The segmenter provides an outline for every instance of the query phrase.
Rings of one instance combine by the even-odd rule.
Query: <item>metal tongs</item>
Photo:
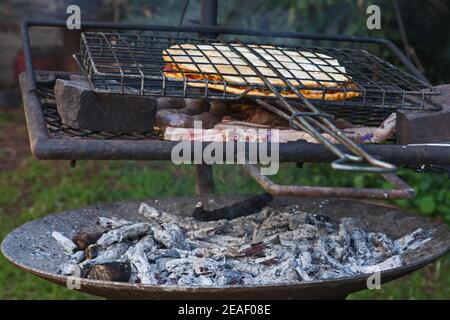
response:
[[[374,158],[349,138],[329,120],[330,115],[322,112],[316,107],[289,81],[260,54],[250,46],[237,40],[235,41],[263,61],[285,84],[299,99],[308,112],[300,111],[289,103],[261,72],[256,68],[251,68],[260,77],[277,98],[277,107],[261,99],[254,99],[259,105],[289,121],[292,128],[308,133],[339,158],[332,163],[332,168],[339,170],[344,170],[356,172],[367,172],[379,174],[397,188],[393,190],[375,189],[336,188],[295,186],[282,186],[274,184],[271,180],[260,174],[255,165],[247,164],[243,165],[246,172],[251,176],[268,192],[275,195],[318,196],[324,196],[379,199],[410,198],[414,195],[414,190],[393,173],[397,171],[397,166]],[[342,151],[323,136],[321,132],[327,133],[346,148],[346,152]],[[251,61],[237,49],[228,45],[230,49],[248,64],[252,65]],[[227,45],[223,40],[223,44]]]

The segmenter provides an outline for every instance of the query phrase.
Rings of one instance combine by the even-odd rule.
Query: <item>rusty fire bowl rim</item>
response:
[[[354,291],[362,290],[361,283],[365,284],[370,274],[360,274],[362,275],[349,276],[332,279],[293,283],[289,282],[256,286],[248,285],[203,286],[193,285],[147,285],[131,283],[104,281],[80,278],[81,291],[107,297],[110,295],[101,293],[108,290],[130,292],[135,292],[139,297],[139,292],[152,292],[156,295],[160,293],[170,294],[175,293],[189,294],[202,292],[207,295],[224,291],[237,294],[241,291],[264,292],[283,290],[287,288],[292,291],[318,287],[331,288],[344,284],[353,285],[360,289],[344,293],[344,296]],[[440,230],[437,238],[431,241],[422,248],[412,251],[413,254],[418,250],[422,251],[422,258],[407,264],[401,267],[387,270],[381,272],[381,278],[383,284],[421,268],[450,252],[450,232],[446,226],[431,219],[414,214],[406,210],[389,205],[365,201],[357,201],[337,199],[313,199],[285,197],[277,197],[274,202],[280,200],[285,204],[294,203],[298,201],[314,203],[327,201],[342,204],[363,205],[371,209],[377,208],[393,211],[396,215],[400,215],[404,218],[413,218],[418,220],[426,227],[434,227]],[[18,261],[17,257],[10,253],[9,247],[17,234],[21,234],[22,230],[39,223],[46,219],[56,219],[82,211],[103,208],[108,209],[125,205],[139,205],[142,201],[157,206],[165,201],[175,202],[184,199],[189,199],[193,206],[200,200],[204,199],[204,195],[195,197],[174,197],[135,201],[106,203],[80,209],[70,210],[52,214],[26,223],[11,231],[3,240],[1,244],[2,254],[15,266],[39,277],[64,286],[70,277],[37,268],[25,263]],[[245,196],[208,196],[208,198],[221,199],[228,201],[237,201]],[[440,241],[441,245],[436,248],[432,254],[428,253],[431,243]],[[108,216],[104,211],[101,216]],[[117,216],[117,212],[110,215]],[[337,216],[345,216],[338,213]],[[283,202],[287,199],[288,203]]]

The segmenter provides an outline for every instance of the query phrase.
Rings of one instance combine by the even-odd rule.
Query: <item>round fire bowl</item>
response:
[[[81,231],[95,231],[97,227],[95,221],[98,216],[112,216],[137,221],[145,220],[137,212],[141,201],[135,201],[99,205],[81,209],[72,210],[48,216],[25,224],[10,233],[3,241],[1,249],[5,257],[19,268],[55,283],[66,286],[68,278],[57,273],[58,266],[69,259],[51,236],[52,231],[58,231],[70,237]],[[107,298],[134,299],[335,299],[344,298],[349,294],[366,288],[367,276],[362,275],[337,279],[272,285],[250,286],[186,286],[146,285],[81,279],[80,291]],[[404,256],[406,264],[402,267],[381,272],[382,284],[405,275],[425,266],[448,252],[450,248],[450,233],[446,226],[425,218],[394,207],[359,201],[278,197],[270,205],[275,207],[296,203],[302,210],[312,213],[325,214],[331,217],[353,217],[358,225],[369,231],[382,232],[393,238],[398,238],[419,228],[436,230],[433,240]],[[220,205],[225,205],[244,199],[240,196],[200,196],[198,197],[176,197],[144,201],[151,205],[167,212],[184,215],[192,214],[197,201],[213,201]]]

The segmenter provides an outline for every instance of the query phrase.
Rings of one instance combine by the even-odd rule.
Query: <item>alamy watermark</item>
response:
[[[381,272],[375,272],[375,273],[371,275],[367,278],[366,285],[369,290],[375,290],[373,289],[380,290],[381,288]]]
[[[66,12],[69,15],[66,21],[66,25],[69,30],[80,30],[81,28],[81,8],[77,5],[71,5],[67,7]]]
[[[72,271],[72,275],[68,277],[67,278],[66,282],[66,286],[68,289],[75,290],[80,290],[81,288],[81,268],[77,265],[74,264],[70,266],[72,268],[71,273]]]
[[[246,128],[224,129],[214,136],[212,141],[203,149],[203,142],[211,138],[206,130],[202,129],[202,121],[194,121],[194,129],[176,128],[170,133],[174,136],[185,138],[172,148],[171,157],[172,162],[177,165],[182,164],[206,164],[210,165],[215,164],[261,164],[261,175],[274,175],[278,173],[279,167],[279,131],[275,129]]]
[[[369,15],[366,21],[366,25],[369,30],[380,30],[381,28],[381,8],[377,5],[369,5],[366,10],[366,14],[368,14]]]

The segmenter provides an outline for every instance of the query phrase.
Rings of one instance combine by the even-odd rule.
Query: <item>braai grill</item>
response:
[[[334,48],[289,46],[290,50],[302,53],[302,50],[339,60],[356,88],[299,87],[305,89],[320,91],[324,95],[331,90],[341,91],[345,96],[349,90],[358,92],[358,97],[336,101],[321,99],[309,101],[284,77],[275,68],[271,68],[286,86],[275,86],[254,68],[253,70],[263,82],[259,87],[273,93],[272,99],[252,98],[262,106],[289,120],[292,125],[308,133],[323,145],[316,145],[300,142],[280,144],[280,162],[333,162],[333,168],[389,174],[395,171],[397,165],[420,167],[424,165],[445,165],[450,157],[449,147],[440,146],[417,145],[413,146],[381,145],[357,146],[329,121],[330,114],[344,117],[357,124],[380,124],[390,113],[400,109],[437,110],[441,107],[434,104],[432,98],[440,93],[429,85],[405,57],[391,42],[379,39],[276,32],[264,32],[214,27],[189,27],[143,26],[100,23],[83,23],[83,29],[92,31],[82,33],[80,65],[87,74],[95,90],[102,92],[114,92],[132,95],[209,98],[214,99],[235,100],[241,96],[205,88],[194,88],[189,86],[186,77],[180,82],[165,77],[162,51],[175,44],[192,43],[197,46],[216,43],[234,50],[233,43],[247,46],[241,40],[225,41],[227,37],[249,37],[257,38],[264,36],[294,42],[311,41],[333,43],[338,47],[345,43],[355,46],[388,47],[413,75],[404,72],[359,48]],[[52,89],[37,81],[32,64],[28,28],[37,26],[64,27],[64,22],[31,22],[24,25],[23,29],[28,78],[22,80],[26,101],[26,112],[28,119],[32,150],[37,157],[43,159],[106,159],[169,160],[175,142],[163,141],[154,133],[123,135],[72,129],[64,126],[59,120],[52,98]],[[399,179],[388,175],[388,180],[394,183],[398,190],[363,190],[302,187],[287,188],[260,181],[268,179],[263,177],[256,179],[269,192],[280,195],[361,197],[368,198],[410,198],[413,190]],[[298,100],[293,102],[279,94],[287,89],[295,93]],[[341,145],[333,145],[321,135],[325,132],[335,138]],[[211,176],[210,168],[203,166],[199,178]],[[203,39],[206,34],[222,35],[220,40]],[[323,69],[312,60],[310,66]],[[231,85],[225,81],[215,81],[225,86]],[[199,184],[211,185],[210,180]],[[251,168],[243,166],[251,175]],[[195,38],[193,32],[203,37]],[[226,74],[219,74],[219,78],[224,78]],[[114,32],[104,30],[119,30]]]
[[[333,162],[334,168],[379,173],[398,189],[393,190],[286,186],[277,185],[260,173],[255,165],[243,165],[244,170],[272,195],[387,199],[412,197],[414,191],[393,173],[397,166],[450,165],[450,148],[445,145],[358,145],[344,136],[330,120],[331,116],[347,119],[354,124],[377,126],[393,112],[400,110],[438,111],[440,107],[433,100],[439,94],[393,43],[383,39],[280,32],[257,31],[209,26],[156,26],[82,22],[81,53],[75,56],[82,70],[87,76],[93,89],[97,92],[139,96],[218,99],[236,101],[252,90],[266,90],[270,95],[254,95],[250,97],[261,106],[289,121],[292,127],[303,130],[322,143],[312,144],[300,141],[281,144],[279,148],[280,162]],[[55,79],[70,79],[70,73],[34,71],[28,30],[33,27],[65,28],[65,22],[50,22],[34,21],[23,24],[24,51],[27,73],[20,77],[32,153],[39,159],[82,160],[171,160],[171,150],[178,142],[166,141],[154,130],[137,134],[112,133],[71,128],[63,124],[56,107],[54,89]],[[270,37],[274,46],[300,53],[309,51],[313,55],[305,58],[313,68],[333,67],[328,60],[337,59],[355,87],[293,86],[291,81],[303,82],[302,76],[285,77],[275,68],[269,67],[284,84],[274,85],[253,66],[252,71],[263,83],[254,85],[245,81],[235,83],[225,80],[226,74],[215,71],[215,80],[207,80],[204,72],[199,73],[202,79],[168,79],[164,72],[165,64],[161,52],[174,45],[191,44],[201,51],[202,45],[221,45],[236,53],[245,61],[246,57],[236,52],[236,45],[255,53],[255,48],[270,52],[267,44],[262,44],[261,37]],[[365,288],[366,277],[359,276],[334,280],[252,287],[165,287],[97,281],[82,279],[82,290],[105,297],[128,298],[342,298],[351,292]],[[65,284],[67,277],[56,274],[56,268],[66,257],[60,255],[44,236],[56,229],[71,237],[75,231],[88,229],[91,221],[100,215],[140,219],[136,215],[137,203],[129,202],[71,211],[29,223],[12,232],[2,244],[2,250],[7,258],[21,268],[56,283]],[[274,207],[296,202],[302,210],[337,217],[353,216],[364,226],[391,236],[403,235],[418,227],[437,228],[436,238],[418,251],[411,252],[404,267],[382,273],[384,283],[424,266],[448,252],[450,245],[448,230],[444,227],[391,207],[345,200],[274,198]],[[202,164],[197,166],[197,191],[200,197],[163,199],[152,201],[156,208],[177,214],[191,212],[198,200],[226,205],[243,199],[239,197],[221,197],[213,195],[212,167]],[[215,25],[217,1],[202,1],[202,25]],[[409,71],[403,71],[370,53],[369,49],[390,50]],[[244,86],[245,92],[236,94],[209,89],[208,83]],[[359,94],[351,99],[325,100],[326,93],[339,92],[346,96],[351,91]],[[322,94],[321,98],[309,100],[302,95],[301,90],[313,90]],[[327,132],[341,144],[333,145],[323,137]],[[52,255],[35,255],[34,250],[43,250]],[[282,92],[293,92],[295,99],[284,97]],[[190,86],[188,82],[206,84],[202,88]],[[325,65],[316,62],[317,56],[325,60]],[[341,69],[334,69],[337,75],[344,73]],[[309,71],[299,68],[303,73],[310,76]],[[271,63],[259,56],[267,65]]]

